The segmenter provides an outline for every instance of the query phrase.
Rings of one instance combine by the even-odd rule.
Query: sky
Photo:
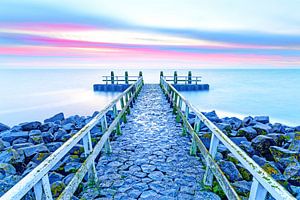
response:
[[[152,67],[165,68],[163,67],[217,68],[300,68],[300,0],[254,0],[250,1],[244,0],[125,0],[90,0],[86,1],[72,0],[0,0],[0,68],[67,68]]]

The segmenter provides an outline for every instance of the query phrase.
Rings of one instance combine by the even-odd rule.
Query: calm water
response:
[[[75,114],[84,115],[91,115],[95,110],[99,110],[109,103],[110,100],[120,93],[94,93],[92,89],[92,85],[100,81],[102,75],[109,75],[110,70],[47,70],[0,70],[0,122],[11,125],[26,121],[37,120],[42,120],[50,116],[59,112],[64,112],[66,116]],[[205,69],[201,70],[192,70],[194,75],[201,75],[203,78],[203,82],[211,84],[209,92],[184,92],[184,94],[191,102],[204,111],[216,110],[220,116],[237,116],[242,117],[248,115],[269,115],[272,121],[284,123],[291,125],[300,125],[300,70],[294,70],[290,69],[286,70],[271,69],[261,70],[242,70],[232,69],[228,70],[214,69]],[[148,70],[143,70],[145,83],[158,83],[159,79],[159,70]],[[128,70],[130,75],[138,75],[138,70]],[[124,75],[124,70],[115,70],[116,75]],[[177,70],[179,75],[185,75],[188,70]],[[165,70],[165,74],[172,75],[174,70]]]

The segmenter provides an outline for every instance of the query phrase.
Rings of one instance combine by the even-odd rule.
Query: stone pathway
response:
[[[127,118],[128,122],[122,129],[122,136],[117,137],[116,140],[111,142],[113,153],[110,155],[102,155],[97,165],[98,176],[100,181],[100,191],[102,199],[204,199],[221,199],[213,193],[204,190],[200,185],[204,172],[203,166],[197,158],[189,155],[190,138],[181,136],[182,130],[179,124],[176,124],[174,115],[172,115],[172,111],[159,86],[160,85],[145,85],[142,90],[135,105],[130,114]]]

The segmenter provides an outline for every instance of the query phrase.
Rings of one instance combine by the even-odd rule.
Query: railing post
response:
[[[177,71],[174,71],[174,84],[177,84],[178,76],[177,75]]]
[[[188,73],[188,84],[192,84],[192,72],[190,70]]]
[[[177,110],[176,106],[177,108],[177,102],[178,96],[176,92],[174,90],[174,95],[175,95],[174,100],[173,104],[174,102],[173,107],[173,114],[176,114],[176,108]]]
[[[121,107],[122,111],[124,107],[124,102],[123,95],[120,100]],[[126,122],[127,124],[126,114],[126,110],[122,117],[125,124]]]
[[[42,182],[41,180],[34,185],[34,189],[35,199],[38,200],[42,200],[43,194]]]
[[[259,183],[255,177],[253,177],[253,181],[251,187],[250,193],[249,200],[263,200],[265,199],[267,194],[267,190]]]
[[[53,200],[52,194],[51,191],[51,186],[50,186],[48,174],[46,174],[42,179],[42,184],[45,196],[45,199],[48,200]]]
[[[126,93],[125,96],[125,103],[127,104],[129,99],[129,97],[128,99],[129,93]],[[127,109],[127,113],[130,114],[130,106],[128,106]]]
[[[165,76],[163,75],[163,71],[160,71],[160,77],[161,77]]]
[[[215,157],[219,143],[220,142],[218,138],[212,133],[211,141],[210,144],[209,153],[213,159]],[[208,161],[206,164],[206,170],[204,176],[204,184],[208,186],[212,186],[213,180],[213,174],[210,168],[209,163]]]
[[[126,84],[130,83],[128,81],[128,71],[125,71],[125,84]]]
[[[117,135],[121,135],[120,124],[120,122],[118,122],[116,126],[116,133]],[[118,109],[117,111],[116,103],[113,107],[114,118],[117,118],[118,114]]]
[[[180,116],[179,112],[181,112],[182,106],[182,100],[179,95],[179,100],[177,112],[176,118],[176,122],[179,123],[180,121]]]
[[[111,84],[114,84],[114,73],[115,72],[111,71]]]
[[[104,134],[108,127],[107,123],[106,114],[105,114],[101,120],[101,125],[103,134]],[[110,154],[112,151],[112,149],[110,144],[110,140],[108,137],[106,142],[105,143],[105,147],[104,145],[105,151],[106,154]]]

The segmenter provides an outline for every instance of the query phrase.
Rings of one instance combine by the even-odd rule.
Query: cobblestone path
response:
[[[111,143],[113,151],[111,155],[102,155],[97,165],[98,176],[100,181],[100,192],[103,199],[207,199],[219,199],[219,197],[213,193],[204,190],[200,185],[204,172],[203,166],[197,158],[189,155],[190,138],[181,136],[182,130],[179,124],[176,124],[174,115],[172,115],[172,110],[158,85],[145,85],[143,88],[131,113],[127,118],[128,122],[122,129],[122,135],[118,137]]]

